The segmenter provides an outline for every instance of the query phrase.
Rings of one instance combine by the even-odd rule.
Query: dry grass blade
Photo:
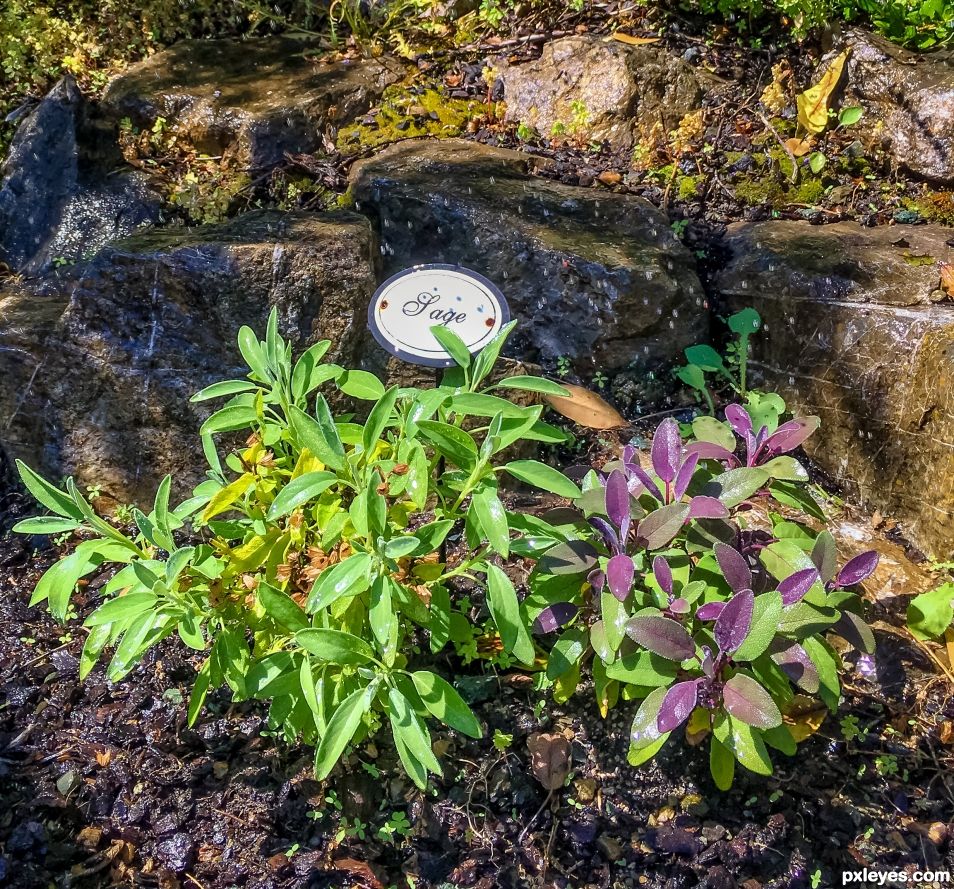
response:
[[[624,417],[595,392],[577,385],[562,383],[561,385],[570,392],[570,396],[544,396],[546,402],[552,409],[581,426],[594,429],[610,429],[629,425]]]
[[[628,45],[644,45],[656,43],[660,41],[661,37],[643,37],[630,35],[618,31],[613,33],[609,39],[624,43]]]

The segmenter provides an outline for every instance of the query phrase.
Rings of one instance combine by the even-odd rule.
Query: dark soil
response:
[[[445,775],[422,794],[407,781],[383,735],[357,752],[322,785],[313,779],[311,750],[282,743],[269,731],[266,709],[218,694],[192,730],[185,723],[195,655],[175,640],[163,642],[122,683],[110,684],[99,667],[81,684],[76,667],[84,636],[78,620],[61,627],[42,609],[26,605],[39,574],[59,555],[53,547],[32,553],[34,542],[6,538],[0,548],[0,884],[21,889],[122,885],[224,889],[231,887],[571,887],[797,887],[842,885],[841,871],[867,868],[914,871],[954,868],[948,836],[954,827],[951,775],[954,708],[946,683],[923,652],[889,631],[902,617],[875,606],[870,618],[882,626],[876,658],[848,656],[844,708],[827,719],[791,760],[777,754],[776,775],[766,780],[740,770],[731,793],[717,793],[707,773],[707,750],[671,742],[654,763],[633,770],[625,761],[633,704],[622,704],[603,721],[584,687],[566,706],[542,700],[526,674],[493,675],[474,664],[458,682],[488,730],[479,743],[454,735],[436,735]],[[572,741],[573,779],[549,801],[529,767],[526,739],[532,731],[561,731]],[[90,611],[102,578],[95,578],[74,598],[78,619]],[[388,841],[378,831],[399,812],[407,818],[407,835]],[[509,748],[492,742],[497,732],[511,736]],[[853,726],[864,733],[847,742]]]

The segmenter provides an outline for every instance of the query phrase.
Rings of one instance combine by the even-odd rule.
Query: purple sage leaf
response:
[[[545,634],[555,632],[570,622],[580,610],[577,605],[566,602],[552,604],[543,609],[534,621],[533,628],[538,634]]]
[[[624,554],[618,554],[611,557],[608,562],[606,571],[607,585],[615,597],[621,602],[625,600],[632,590],[635,568],[632,558]]]
[[[619,552],[622,548],[620,539],[617,531],[607,520],[600,516],[591,516],[588,520],[591,526],[595,528],[600,534],[606,546],[614,552]]]
[[[693,519],[720,519],[727,518],[730,514],[728,507],[715,497],[703,495],[693,497],[690,501],[690,512],[689,517]]]
[[[782,597],[782,602],[784,606],[792,605],[801,600],[819,579],[819,575],[817,569],[813,567],[797,571],[779,583],[777,588]]]
[[[753,432],[752,423],[751,419],[747,411],[741,406],[737,404],[729,404],[725,410],[725,417],[734,431],[739,435],[743,437],[751,436]]]
[[[632,463],[636,455],[636,448],[631,445],[627,445],[623,448],[622,457],[623,464]]]
[[[726,603],[719,601],[713,601],[704,604],[699,607],[696,612],[696,618],[703,621],[717,620],[725,607]]]
[[[683,615],[689,613],[691,606],[687,599],[679,597],[672,600],[669,605],[669,610],[672,614]]]
[[[880,558],[876,551],[872,550],[860,554],[851,559],[838,573],[836,577],[836,586],[841,587],[848,587],[858,584],[870,576],[876,569]]]
[[[710,497],[701,493],[698,497],[694,497],[689,502],[689,518],[694,519],[727,519],[729,516],[729,507],[724,504],[718,497]]]
[[[658,615],[638,615],[630,619],[626,626],[626,632],[635,642],[649,651],[669,660],[680,662],[692,656],[695,651],[695,645],[692,638],[684,627],[675,620]]]
[[[562,575],[588,573],[596,564],[598,554],[594,547],[584,540],[571,540],[565,543],[558,544],[545,552],[537,562],[537,569],[542,573]]]
[[[651,449],[651,457],[654,470],[659,478],[666,483],[670,483],[675,479],[679,464],[682,446],[678,423],[673,417],[668,417],[658,426],[653,438]]]
[[[656,509],[637,524],[637,538],[643,546],[650,550],[661,548],[668,545],[676,536],[682,528],[689,515],[690,509],[689,504],[676,503]]]
[[[623,472],[617,469],[610,474],[607,480],[605,491],[606,511],[610,520],[620,531],[620,539],[626,539],[631,519],[630,495],[627,485],[627,480]]]
[[[789,644],[786,639],[783,643],[788,646],[771,654],[772,660],[778,665],[791,681],[806,691],[813,694],[817,692],[820,686],[820,679],[817,668],[803,647],[797,643]]]
[[[715,677],[715,664],[712,651],[707,645],[702,646],[703,658],[701,664],[701,668],[705,676],[711,679]]]
[[[698,454],[689,454],[678,471],[675,480],[673,489],[674,499],[679,500],[682,498],[691,482],[699,460]]]
[[[750,590],[745,590],[738,593],[725,604],[714,626],[714,638],[721,651],[726,654],[731,654],[740,647],[747,637],[750,631],[754,607],[754,593]]]
[[[783,424],[771,435],[764,441],[765,449],[773,454],[779,454],[791,451],[799,446],[819,428],[820,420],[817,416],[810,416],[789,421]]]
[[[718,444],[710,442],[698,441],[688,445],[686,450],[688,454],[696,454],[700,459],[731,460],[734,456],[734,452]]]
[[[733,547],[724,543],[718,543],[714,545],[715,555],[722,573],[730,587],[735,592],[752,589],[752,574],[745,557]]]
[[[781,725],[782,721],[781,713],[769,693],[755,680],[743,674],[736,674],[727,681],[723,689],[723,707],[732,716],[753,727],[767,730]]]
[[[668,690],[663,700],[660,710],[657,724],[660,732],[665,733],[670,732],[686,721],[696,705],[698,690],[698,680],[690,680],[677,683]]]
[[[657,484],[636,462],[626,464],[626,468],[641,484],[645,488],[647,492],[660,501],[664,501],[664,496]]]
[[[605,585],[606,581],[606,577],[604,572],[598,568],[593,570],[588,574],[587,579],[594,591],[599,594]]]
[[[673,591],[673,577],[671,568],[665,558],[661,556],[656,556],[653,561],[652,568],[655,579],[660,588],[671,598]]]

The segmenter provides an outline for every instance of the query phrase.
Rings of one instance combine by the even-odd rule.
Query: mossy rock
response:
[[[480,101],[450,98],[439,89],[430,88],[420,92],[412,92],[405,86],[395,86],[386,90],[380,108],[371,115],[371,122],[366,118],[339,129],[337,141],[338,150],[371,149],[410,138],[429,137],[445,138],[458,136],[465,132],[468,122],[483,111],[485,106]]]

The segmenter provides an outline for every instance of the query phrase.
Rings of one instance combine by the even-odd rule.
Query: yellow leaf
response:
[[[291,481],[304,474],[315,471],[321,471],[325,469],[325,465],[306,448],[303,448],[292,472]]]
[[[711,711],[701,707],[697,707],[692,711],[685,732],[685,736],[687,743],[691,746],[697,746],[701,744],[710,731],[710,721]]]
[[[829,125],[829,102],[841,78],[848,55],[847,50],[834,59],[818,83],[797,96],[798,122],[803,128],[812,133],[821,134]]]
[[[228,485],[219,490],[207,505],[202,515],[202,520],[206,521],[227,509],[240,499],[244,494],[255,482],[255,475],[251,473],[244,473]]]
[[[615,40],[630,45],[643,45],[652,44],[660,41],[661,37],[644,37],[629,35],[619,31],[612,33],[610,40]]]
[[[827,708],[816,701],[803,695],[796,695],[791,703],[786,707],[784,717],[784,724],[796,743],[800,743],[819,730],[828,713]]]
[[[596,393],[583,387],[572,384],[562,383],[560,384],[571,393],[568,397],[545,395],[545,400],[556,411],[581,426],[596,429],[607,429],[629,425],[623,416]]]

